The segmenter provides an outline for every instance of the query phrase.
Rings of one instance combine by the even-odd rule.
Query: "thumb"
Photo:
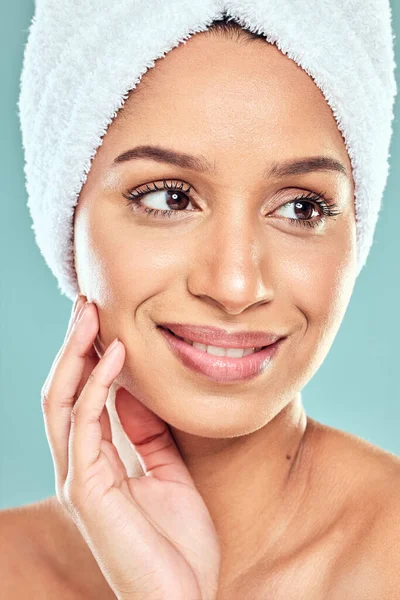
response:
[[[156,477],[160,480],[173,481],[195,487],[192,477],[177,447],[167,423],[148,408],[122,386],[117,388],[115,396],[115,407],[122,426],[134,447],[146,476]]]

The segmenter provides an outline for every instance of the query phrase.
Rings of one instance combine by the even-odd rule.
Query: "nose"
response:
[[[190,256],[190,270],[188,280],[189,292],[228,314],[237,315],[250,308],[272,301],[275,292],[272,277],[272,269],[268,268],[267,262],[272,258],[265,246],[268,242],[265,232],[254,218],[254,213],[245,217],[242,210],[241,214],[229,214],[215,220],[214,225],[204,224],[204,229],[194,242],[192,249],[195,256]]]

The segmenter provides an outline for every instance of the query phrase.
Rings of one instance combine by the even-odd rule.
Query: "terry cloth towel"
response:
[[[356,211],[358,276],[368,256],[388,175],[394,101],[397,91],[395,79],[394,39],[390,0],[118,0],[37,0],[25,50],[18,105],[25,159],[26,186],[35,239],[45,260],[57,279],[60,291],[73,300],[79,292],[73,258],[73,217],[79,194],[97,150],[109,125],[145,72],[154,66],[156,60],[198,32],[206,30],[213,20],[222,18],[225,13],[253,32],[260,33],[309,74],[320,89],[331,108],[346,145],[353,172]]]

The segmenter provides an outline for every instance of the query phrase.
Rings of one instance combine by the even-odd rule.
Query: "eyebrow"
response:
[[[153,145],[140,145],[124,152],[116,157],[111,166],[115,166],[128,161],[142,159],[149,159],[161,163],[165,163],[203,173],[215,174],[215,169],[204,156],[196,156]],[[267,178],[280,178],[286,176],[303,174],[315,171],[332,171],[341,173],[350,178],[346,168],[342,163],[330,156],[318,156],[308,157],[298,160],[291,160],[281,163],[275,163],[271,165],[263,175]]]

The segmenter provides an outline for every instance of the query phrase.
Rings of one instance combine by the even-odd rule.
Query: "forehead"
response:
[[[246,147],[253,156],[259,152],[266,158],[266,154],[305,155],[334,151],[351,169],[344,142],[331,110],[322,93],[309,75],[275,46],[261,40],[243,43],[205,32],[195,35],[156,61],[155,66],[147,71],[116,117],[105,135],[105,146],[114,149],[115,143],[120,148],[129,147],[134,142],[170,145],[172,140],[188,151],[214,154],[216,160],[221,152],[227,161],[230,155],[242,154]]]

